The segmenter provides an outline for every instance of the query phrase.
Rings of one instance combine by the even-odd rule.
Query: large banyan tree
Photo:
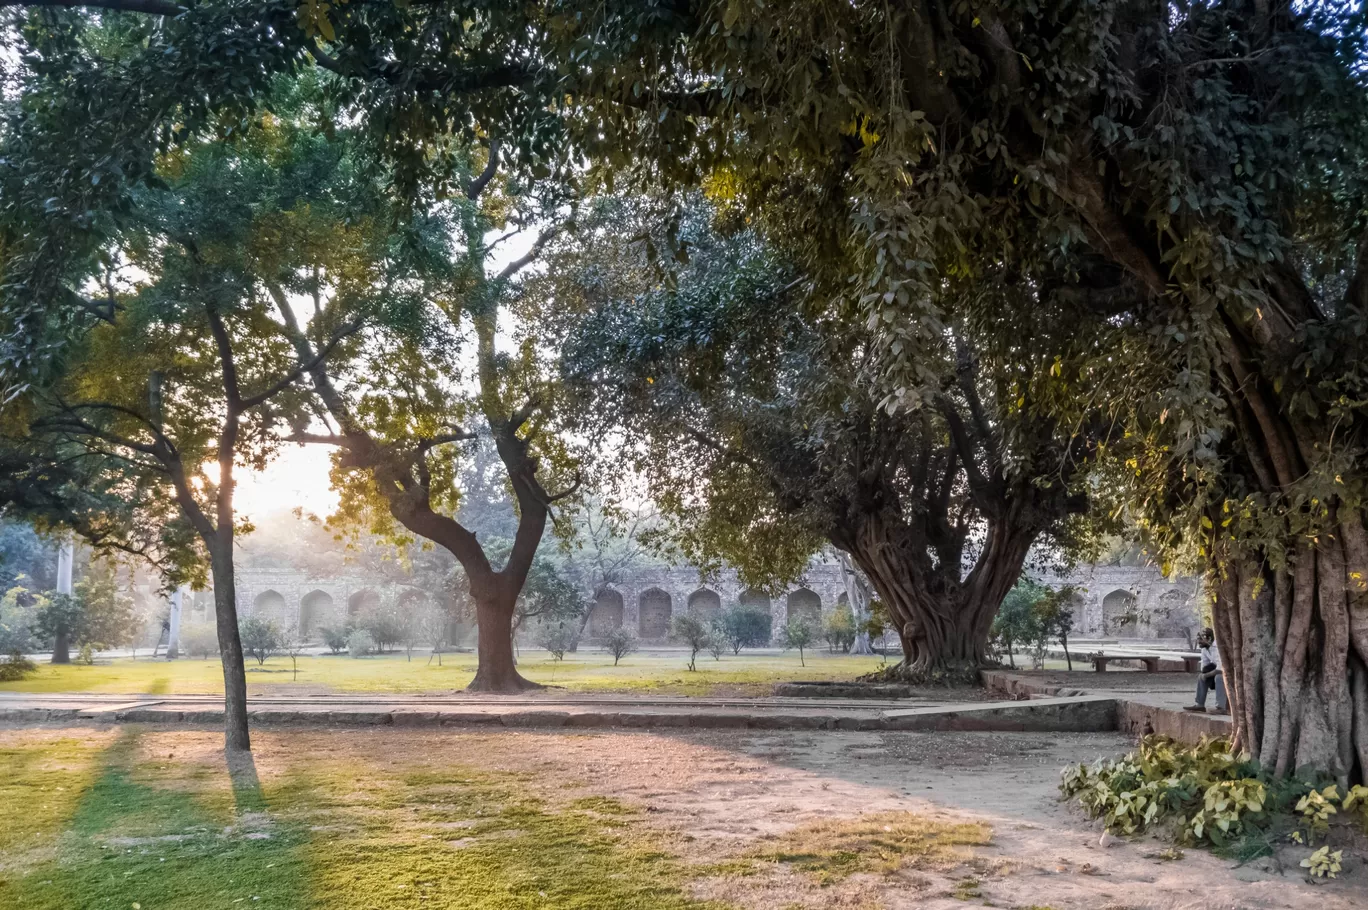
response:
[[[921,407],[894,410],[881,406],[881,394],[865,373],[876,356],[877,339],[858,314],[814,303],[813,288],[747,230],[723,238],[709,229],[709,209],[689,212],[678,232],[633,218],[634,206],[609,205],[601,230],[584,230],[574,247],[553,260],[548,279],[560,310],[581,310],[565,349],[565,363],[586,431],[623,442],[604,451],[611,459],[630,452],[686,553],[700,564],[732,563],[750,585],[774,588],[799,576],[816,550],[828,544],[850,555],[886,607],[905,654],[895,674],[922,677],[975,669],[983,664],[993,616],[1042,536],[1071,545],[1078,527],[1070,518],[1088,507],[1077,480],[1097,449],[1097,424],[1072,429],[1037,415],[1027,402],[1063,377],[1040,360],[1032,327],[1023,322],[1014,344],[976,346],[972,326],[953,327],[934,366],[941,379]],[[653,265],[648,247],[665,248],[672,242],[683,265],[661,274]]]
[[[1355,779],[1368,772],[1368,550],[1364,498],[1368,482],[1368,221],[1365,214],[1364,18],[1356,6],[1232,0],[956,4],[918,0],[908,4],[708,3],[677,30],[671,52],[641,54],[637,69],[618,65],[601,82],[605,93],[638,91],[679,115],[652,126],[621,112],[646,149],[685,179],[701,168],[728,184],[761,225],[799,251],[806,267],[843,273],[881,338],[885,377],[894,407],[924,395],[923,362],[950,319],[941,282],[979,269],[989,248],[1029,274],[1044,266],[1064,270],[1090,318],[1077,319],[1076,330],[1127,335],[1125,352],[1092,365],[1096,392],[1129,434],[1126,459],[1109,477],[1153,538],[1207,569],[1239,743],[1278,774],[1309,764]],[[1011,332],[1018,300],[991,298],[957,303],[988,332]],[[685,139],[709,153],[692,158],[670,155]],[[1057,417],[1077,410],[1081,397],[1056,399]]]

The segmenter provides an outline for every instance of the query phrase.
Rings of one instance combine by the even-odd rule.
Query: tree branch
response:
[[[490,142],[487,164],[481,173],[467,186],[465,191],[468,199],[475,202],[497,173],[500,156],[500,145],[496,138]]]
[[[307,372],[311,371],[322,363],[342,340],[354,334],[364,326],[364,318],[358,317],[337,330],[321,350],[308,359],[299,363],[286,375],[261,392],[241,400],[242,410],[248,410],[263,403],[293,384]]]

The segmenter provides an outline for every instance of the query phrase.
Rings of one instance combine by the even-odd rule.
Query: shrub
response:
[[[614,666],[617,666],[621,658],[636,650],[638,646],[638,638],[630,629],[619,627],[609,632],[602,637],[602,649],[612,655],[614,659]]]
[[[6,590],[0,598],[0,653],[29,652],[38,650],[38,642],[35,635],[38,613],[46,604],[46,599],[31,592],[25,588],[17,585]]]
[[[336,627],[326,626],[319,629],[319,634],[323,642],[333,654],[338,654],[347,648],[350,631],[344,627]]]
[[[544,623],[539,629],[538,644],[550,653],[556,661],[562,660],[566,651],[572,649],[578,638],[578,628],[567,622]]]
[[[688,667],[689,671],[696,671],[696,657],[698,653],[708,647],[711,639],[711,630],[699,619],[693,616],[685,615],[675,616],[672,622],[672,636],[684,642],[689,647],[691,652]]]
[[[11,653],[8,657],[0,660],[0,682],[10,682],[20,680],[36,670],[36,665],[31,661],[25,658],[22,653],[16,650]]]
[[[822,626],[823,637],[828,646],[829,651],[847,653],[855,642],[857,630],[854,614],[847,604],[840,604],[827,618]]]
[[[282,647],[282,632],[273,620],[261,617],[249,617],[240,621],[240,630],[241,642],[244,653],[256,659],[260,666],[266,659]]]
[[[719,628],[729,647],[737,654],[745,647],[760,647],[769,643],[772,631],[772,621],[770,613],[765,609],[753,606],[740,605],[724,610],[719,619]]]
[[[813,637],[812,625],[801,619],[792,619],[784,627],[781,634],[781,642],[785,650],[796,648],[800,651],[800,664],[805,667],[804,649],[811,644]]]
[[[368,631],[364,629],[355,629],[348,635],[346,647],[350,657],[359,658],[377,650],[376,642]]]
[[[1244,838],[1259,852],[1266,852],[1270,837],[1267,829],[1277,825],[1296,842],[1312,842],[1325,834],[1336,803],[1347,813],[1354,810],[1368,794],[1368,789],[1355,787],[1341,799],[1336,787],[1299,778],[1273,778],[1246,754],[1233,754],[1225,739],[1203,740],[1198,746],[1186,746],[1161,735],[1144,737],[1137,751],[1117,760],[1065,768],[1060,790],[1067,796],[1076,797],[1091,816],[1102,818],[1110,831],[1133,835],[1161,822],[1172,821],[1179,841],[1223,847]]]
[[[187,655],[201,659],[206,660],[212,655],[218,653],[219,647],[216,628],[214,624],[206,623],[183,624],[180,631],[180,647]]]

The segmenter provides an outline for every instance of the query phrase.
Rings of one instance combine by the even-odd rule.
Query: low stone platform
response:
[[[251,722],[264,726],[323,726],[386,725],[421,727],[481,725],[523,728],[583,727],[874,730],[952,730],[1070,732],[1117,729],[1118,713],[1115,699],[1105,696],[930,704],[908,708],[889,703],[851,702],[829,699],[780,698],[748,700],[672,698],[555,698],[470,696],[435,698],[249,698]],[[0,694],[0,722],[131,722],[176,725],[221,724],[222,704],[213,696],[147,697],[143,698]]]
[[[776,684],[773,689],[776,696],[787,697],[822,698],[875,699],[904,699],[924,697],[925,692],[907,684],[889,683],[834,682],[822,681],[795,681]]]

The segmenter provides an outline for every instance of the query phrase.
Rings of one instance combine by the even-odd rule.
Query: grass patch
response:
[[[686,671],[687,654],[661,651],[630,655],[615,668],[610,657],[592,649],[569,654],[560,663],[542,652],[525,650],[519,659],[519,671],[532,680],[583,692],[694,695],[771,695],[774,683],[795,680],[849,680],[879,666],[878,657],[808,654],[805,668],[796,654],[744,654],[700,663],[697,672]],[[288,657],[270,657],[263,666],[249,665],[249,693],[331,692],[344,693],[378,692],[397,693],[438,692],[463,689],[475,675],[476,661],[474,654],[447,655],[443,666],[427,663],[426,653],[409,661],[402,653],[359,659],[332,655],[299,657],[297,678]],[[170,695],[223,693],[222,667],[217,660],[182,659],[174,661],[120,658],[89,666],[40,664],[26,679],[0,683],[0,691],[31,692],[91,692]]]
[[[685,888],[694,871],[662,849],[656,835],[631,821],[636,811],[612,799],[595,797],[554,804],[539,796],[526,774],[481,771],[452,762],[439,744],[430,755],[396,749],[382,738],[329,734],[256,737],[258,763],[229,774],[211,734],[129,729],[103,751],[91,746],[84,770],[53,778],[52,757],[82,748],[68,739],[35,744],[0,732],[7,767],[5,818],[24,805],[38,830],[24,836],[45,838],[50,854],[20,870],[0,866],[0,908],[162,908],[193,910],[212,907],[397,909],[430,906],[468,910],[529,910],[533,908],[675,910],[719,907],[689,898]],[[35,813],[32,804],[56,779],[77,783],[65,813]]]
[[[754,855],[759,859],[788,864],[815,876],[823,884],[841,880],[853,874],[862,872],[888,874],[910,862],[938,865],[967,858],[966,847],[986,845],[991,839],[991,827],[980,823],[946,823],[934,821],[909,812],[886,812],[862,816],[854,820],[825,822],[792,831],[781,837],[777,843]]]

